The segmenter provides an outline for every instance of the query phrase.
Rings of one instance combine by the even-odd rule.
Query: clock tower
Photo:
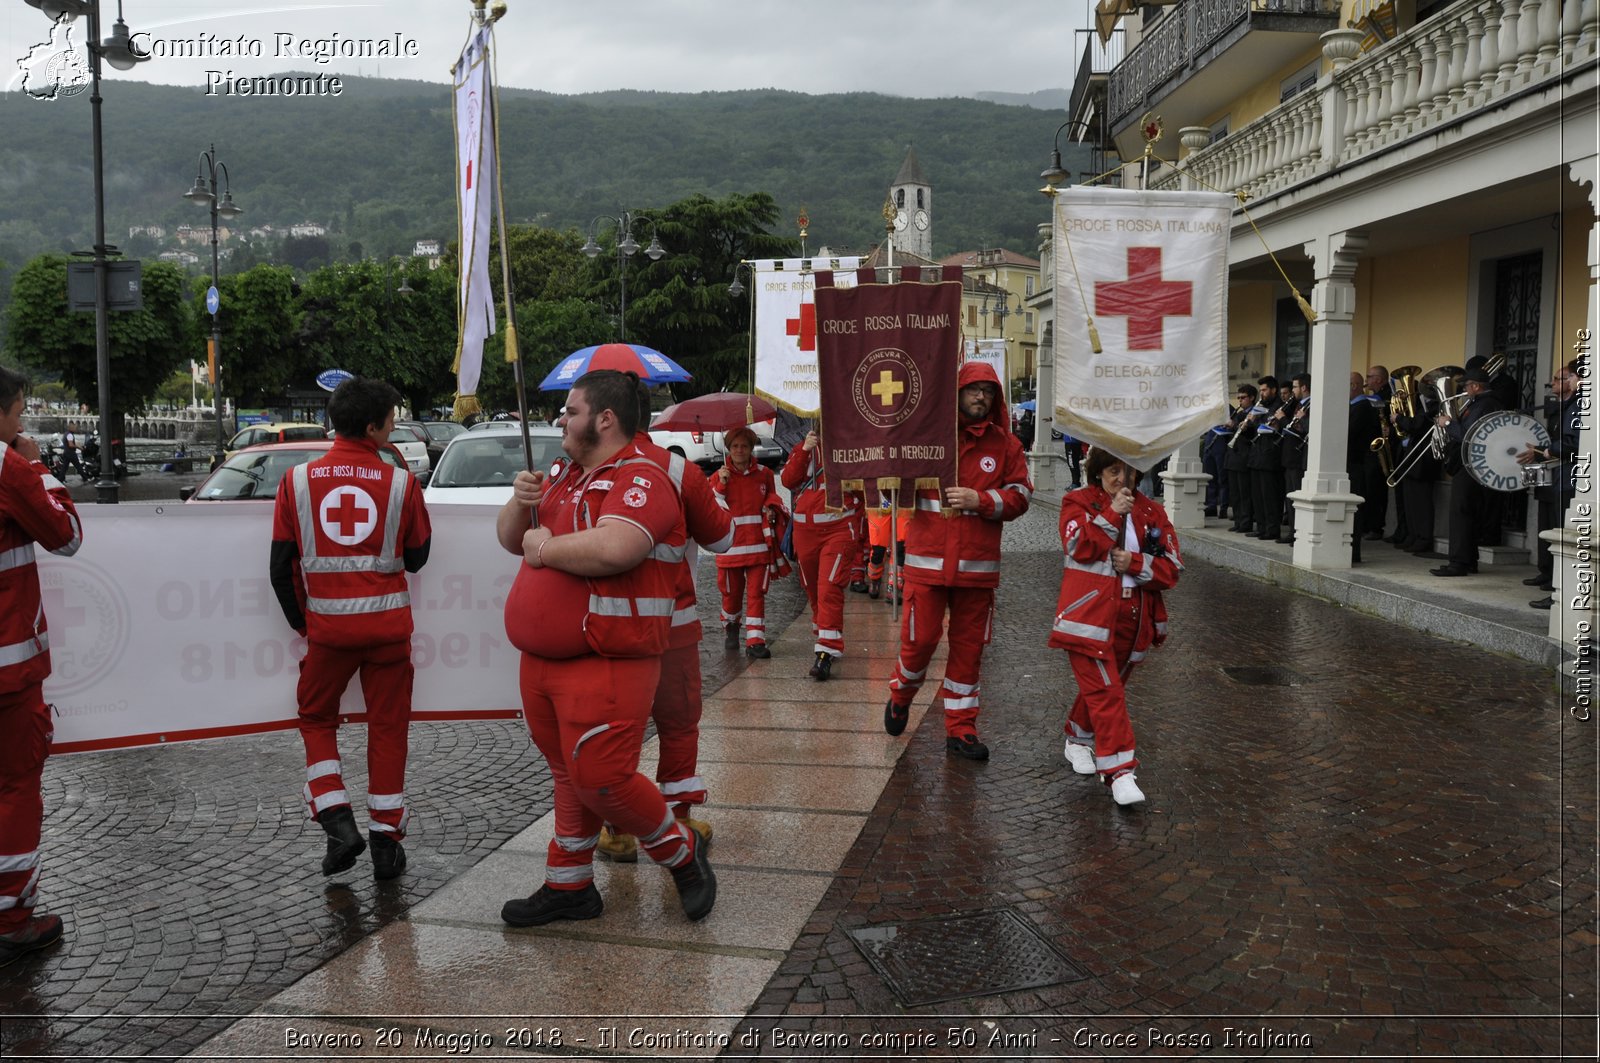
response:
[[[895,229],[894,243],[897,250],[909,252],[932,262],[933,258],[931,187],[923,173],[914,147],[908,147],[907,154],[889,190],[890,200],[895,209],[894,225]]]

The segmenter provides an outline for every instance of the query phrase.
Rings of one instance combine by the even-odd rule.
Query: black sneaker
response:
[[[891,699],[885,704],[883,720],[885,731],[892,736],[897,736],[903,733],[908,723],[909,711],[909,706],[897,706]]]
[[[350,806],[343,805],[323,811],[317,821],[328,836],[325,855],[322,861],[322,871],[324,875],[333,875],[350,869],[367,846],[357,829]]]
[[[947,753],[954,754],[968,759],[981,761],[989,759],[989,748],[979,740],[975,734],[947,737],[946,747]]]
[[[868,583],[864,580],[854,580],[849,585],[849,589],[855,593],[866,593],[868,590]]]
[[[820,682],[829,679],[833,659],[831,655],[825,652],[819,651],[815,655],[816,659],[809,672],[810,676]]]
[[[371,844],[374,878],[379,881],[387,881],[398,877],[406,870],[407,860],[402,844],[397,840],[390,838],[386,832],[369,830],[368,838]]]
[[[543,925],[561,919],[578,921],[599,918],[603,913],[604,901],[591,881],[579,890],[556,890],[545,884],[528,898],[510,900],[503,905],[501,916],[503,921],[512,926],[522,927]]]
[[[771,653],[765,643],[761,642],[748,644],[745,649],[746,655],[753,659],[770,659]]]
[[[692,836],[693,848],[691,858],[679,866],[669,869],[678,891],[684,912],[691,921],[698,921],[710,913],[715,903],[717,888],[716,879],[708,860],[709,843],[697,830],[686,826],[685,830]]]
[[[61,939],[64,929],[62,920],[58,915],[32,915],[19,929],[0,935],[0,967],[5,967],[32,952],[46,948]]]

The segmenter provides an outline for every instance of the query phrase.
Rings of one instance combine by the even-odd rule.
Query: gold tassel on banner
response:
[[[508,364],[517,363],[519,349],[517,344],[515,323],[508,321],[505,330],[505,359]]]
[[[461,422],[468,416],[475,415],[481,412],[481,408],[475,396],[458,396],[453,404],[452,419]]]

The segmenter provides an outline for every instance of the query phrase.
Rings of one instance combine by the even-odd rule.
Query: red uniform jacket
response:
[[[1032,485],[1021,443],[1008,429],[1009,420],[1002,389],[985,421],[959,427],[958,484],[979,491],[979,508],[974,511],[944,511],[941,490],[929,488],[917,491],[917,513],[906,529],[905,579],[912,583],[949,586],[993,587],[998,585],[1002,523],[1023,515],[1031,503]],[[958,380],[960,388],[976,382],[1000,383],[992,367],[986,363],[969,362],[962,364]]]
[[[640,431],[633,440],[640,453],[666,471],[678,493],[686,526],[687,537],[714,554],[722,554],[733,542],[734,532],[728,513],[719,503],[705,475],[681,455],[672,453],[654,443],[646,432]],[[686,551],[679,565],[675,581],[676,598],[669,643],[671,647],[697,645],[703,635],[697,611],[692,546],[686,544]]]
[[[47,625],[43,610],[34,547],[35,543],[60,556],[72,556],[82,543],[81,522],[66,488],[39,462],[29,462],[10,446],[0,442],[0,694],[22,690],[42,681],[51,671]]]
[[[354,648],[409,640],[414,628],[406,572],[422,568],[431,542],[431,527],[418,483],[406,470],[386,464],[378,457],[378,445],[370,440],[339,437],[324,457],[293,469],[281,482],[276,499],[271,567],[272,582],[288,622],[298,630],[304,627],[308,640],[332,647]],[[292,577],[297,560],[301,581]]]
[[[853,537],[860,522],[862,496],[854,491],[843,494],[843,511],[828,512],[826,502],[825,475],[821,471],[819,455],[797,445],[791,453],[781,475],[782,484],[792,492],[798,491],[810,477],[815,477],[807,489],[791,496],[792,519],[796,524],[812,528],[819,534],[838,534]]]
[[[1115,661],[1117,648],[1112,644],[1123,587],[1123,577],[1113,571],[1110,552],[1117,545],[1122,521],[1111,509],[1111,496],[1097,483],[1069,493],[1063,498],[1059,525],[1065,556],[1061,590],[1049,645]],[[1175,532],[1163,508],[1136,491],[1134,508],[1127,517],[1141,551],[1133,554],[1128,573],[1136,583],[1135,593],[1142,594],[1154,623],[1140,626],[1137,645],[1128,648],[1131,660],[1137,662],[1148,648],[1166,641],[1167,615],[1160,591],[1175,586],[1183,567]]]
[[[752,461],[742,473],[727,463],[728,483],[723,483],[720,470],[710,478],[711,487],[731,518],[733,542],[729,549],[717,558],[718,568],[754,567],[768,564],[773,531],[769,510],[784,508],[777,493],[775,477],[771,470]]]

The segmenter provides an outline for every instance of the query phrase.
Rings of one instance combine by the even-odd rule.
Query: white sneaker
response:
[[[1064,755],[1075,773],[1082,775],[1093,775],[1097,773],[1094,756],[1091,750],[1086,746],[1068,739],[1065,744]]]
[[[1128,806],[1142,803],[1147,799],[1137,785],[1135,775],[1130,772],[1116,777],[1112,782],[1111,791],[1114,801],[1120,806]]]

